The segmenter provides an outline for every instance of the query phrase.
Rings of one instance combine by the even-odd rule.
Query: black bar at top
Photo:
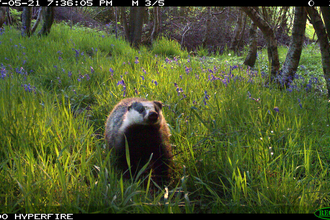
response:
[[[308,7],[312,5],[313,6],[325,6],[330,8],[330,0],[288,0],[257,1],[247,1],[237,0],[233,1],[223,0],[188,0],[190,1],[184,0],[0,0],[0,6],[14,6],[18,7],[25,6],[41,6],[74,7],[78,7],[85,6],[89,7],[93,6],[106,7],[127,6],[132,7],[156,7],[179,6],[248,6],[304,6]]]

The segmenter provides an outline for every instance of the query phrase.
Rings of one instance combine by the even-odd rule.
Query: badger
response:
[[[158,184],[166,184],[170,179],[170,173],[172,166],[172,151],[169,139],[170,137],[170,131],[162,112],[162,103],[159,101],[148,101],[147,99],[139,98],[127,98],[120,101],[113,109],[107,119],[105,126],[105,138],[108,149],[113,149],[118,157],[118,166],[124,170],[122,171],[127,171],[129,169],[126,156],[126,143],[128,144],[131,174],[136,174],[149,161],[148,169],[152,169],[152,179]],[[129,172],[124,172],[124,177],[129,178]]]

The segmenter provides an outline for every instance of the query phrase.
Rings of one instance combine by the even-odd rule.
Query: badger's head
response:
[[[134,102],[128,106],[126,115],[125,116],[123,120],[123,123],[121,127],[121,130],[126,128],[132,125],[155,125],[160,124],[160,123],[162,119],[162,113],[161,111],[162,107],[162,103],[159,101],[141,101],[137,102]]]

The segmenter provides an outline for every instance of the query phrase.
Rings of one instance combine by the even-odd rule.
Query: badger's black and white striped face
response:
[[[151,125],[158,124],[160,123],[162,119],[162,115],[161,111],[162,107],[162,103],[158,101],[143,101],[139,102],[134,102],[130,105],[129,105],[121,126],[120,130],[122,131],[126,128],[132,125]]]

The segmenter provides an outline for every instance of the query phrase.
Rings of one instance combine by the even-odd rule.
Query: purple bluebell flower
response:
[[[155,80],[152,80],[152,84],[153,82],[157,87],[158,83],[156,80]]]
[[[273,109],[275,112],[279,112],[279,108],[278,107],[274,107]]]
[[[191,69],[186,66],[185,69],[186,74],[188,74],[189,73]]]
[[[298,97],[298,101],[300,108],[302,108],[302,104],[300,99]]]
[[[0,74],[1,72],[0,78],[4,79],[5,78],[7,74],[6,75],[7,72],[5,68],[1,68]]]
[[[119,85],[123,85],[124,87],[125,84],[123,79],[122,78],[119,82],[118,80],[117,87]]]

